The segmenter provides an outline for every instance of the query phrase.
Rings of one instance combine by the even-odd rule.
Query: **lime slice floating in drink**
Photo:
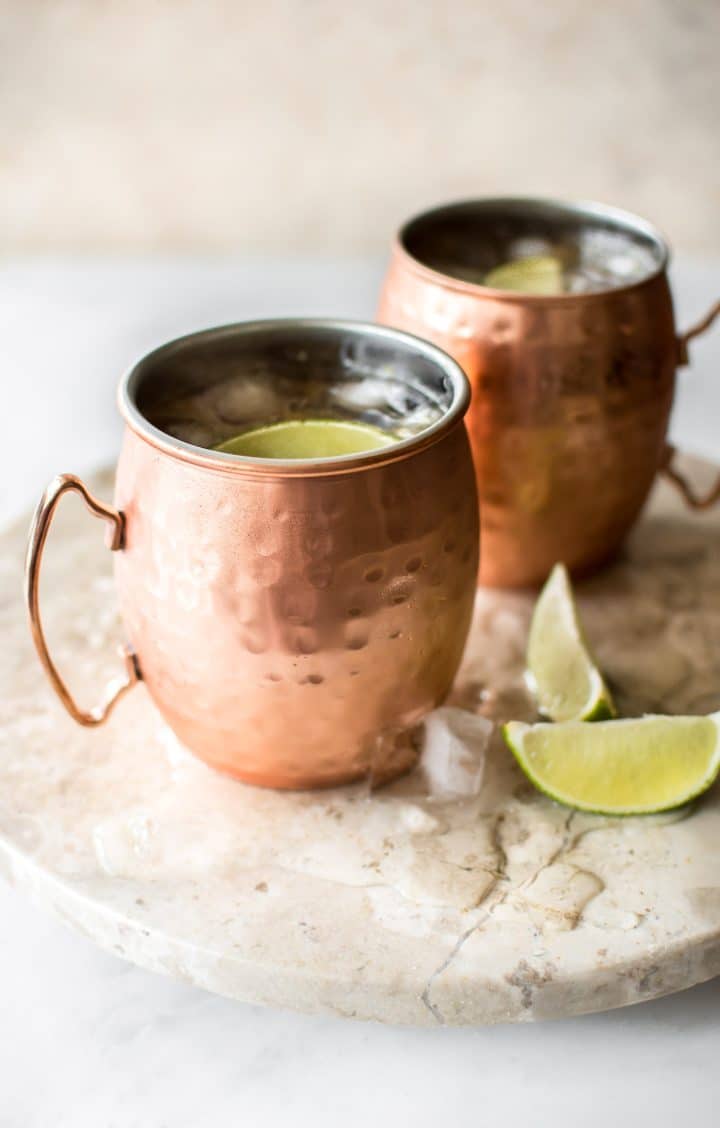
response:
[[[485,276],[483,284],[491,288],[541,295],[551,295],[562,294],[564,290],[562,265],[558,258],[548,255],[537,255],[505,263],[493,269]]]
[[[503,729],[505,739],[526,776],[540,790],[558,802],[577,809],[607,815],[637,815],[658,812],[680,806],[699,795],[713,783],[720,767],[720,713],[707,717],[651,716],[635,719],[588,724],[581,722],[530,725],[511,721]]]
[[[222,452],[251,457],[283,459],[310,459],[342,456],[376,450],[393,445],[397,440],[396,436],[369,424],[350,421],[315,419],[293,419],[252,429],[223,442],[216,449]]]
[[[556,564],[536,603],[531,624],[527,653],[527,683],[534,694],[541,713],[555,721],[582,720],[599,720],[616,716],[611,695],[589,653],[580,624],[567,571],[564,565]]]

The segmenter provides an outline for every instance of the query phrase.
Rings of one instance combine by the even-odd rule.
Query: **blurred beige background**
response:
[[[718,82],[719,0],[498,0],[357,0],[0,0],[0,250],[6,253],[80,251],[372,252],[382,250],[404,215],[445,198],[504,192],[538,192],[603,199],[643,213],[662,227],[678,250],[720,252],[720,90]]]

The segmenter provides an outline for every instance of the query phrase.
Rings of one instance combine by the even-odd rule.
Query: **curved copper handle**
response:
[[[688,343],[695,337],[700,335],[710,328],[713,323],[720,314],[720,300],[715,303],[704,317],[698,322],[683,333],[678,336],[677,341],[678,365],[682,366],[689,363]]]
[[[706,494],[699,496],[685,477],[672,463],[677,450],[672,444],[666,443],[664,448],[660,466],[660,473],[678,490],[689,507],[699,510],[707,509],[720,500],[720,474],[714,484]],[[701,320],[677,338],[678,364],[683,366],[689,362],[688,345],[689,341],[706,331],[720,315],[720,301],[717,301]]]
[[[123,513],[110,507],[93,496],[81,480],[73,475],[65,474],[55,478],[45,492],[34,515],[29,537],[25,569],[25,594],[34,644],[51,683],[61,701],[72,718],[83,726],[97,726],[105,721],[118,701],[141,677],[134,653],[127,647],[123,652],[126,669],[126,678],[116,680],[108,685],[104,699],[100,705],[89,711],[83,710],[78,706],[49,654],[39,611],[39,575],[46,540],[55,510],[63,494],[72,491],[79,493],[92,514],[111,523],[111,534],[108,544],[112,551],[122,549],[124,540],[125,522]]]
[[[714,484],[706,494],[699,496],[685,477],[672,463],[677,451],[672,444],[666,442],[660,469],[661,474],[678,490],[689,507],[698,510],[702,510],[712,507],[720,498],[720,474]]]

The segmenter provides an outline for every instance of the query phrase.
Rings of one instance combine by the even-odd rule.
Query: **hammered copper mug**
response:
[[[666,474],[694,508],[708,506],[720,497],[720,480],[705,497],[698,497],[672,463],[673,451],[666,438],[678,366],[687,363],[687,344],[720,314],[720,302],[698,326],[678,335],[667,276],[668,247],[656,230],[640,218],[597,204],[565,204],[550,200],[509,198],[471,201],[437,208],[411,219],[399,232],[380,298],[378,320],[431,340],[456,358],[470,379],[473,397],[467,420],[475,462],[481,503],[482,553],[479,582],[495,587],[539,584],[559,559],[577,573],[589,572],[613,556],[638,516],[658,472]],[[482,274],[508,256],[511,242],[542,233],[561,245],[602,237],[611,248],[641,256],[647,267],[639,281],[589,292],[545,296],[496,290],[452,275],[453,266]]]
[[[70,715],[83,726],[103,723],[116,703],[139,679],[180,741],[208,763],[251,783],[286,788],[331,786],[366,776],[382,781],[410,767],[416,753],[406,732],[447,695],[459,663],[470,624],[478,560],[478,513],[473,466],[463,419],[469,400],[469,385],[458,365],[434,346],[393,330],[352,322],[289,320],[243,324],[197,333],[163,346],[142,359],[121,382],[118,401],[126,426],[113,507],[97,500],[79,479],[65,474],[52,482],[36,513],[28,548],[26,590],[34,641],[49,678]],[[229,376],[261,378],[280,369],[300,395],[305,382],[370,377],[404,382],[411,397],[419,390],[435,404],[437,420],[415,436],[376,451],[330,459],[284,461],[232,456],[183,441],[153,425],[156,407],[179,389],[211,389]],[[125,680],[111,687],[102,706],[87,712],[75,702],[47,650],[37,595],[42,554],[55,506],[67,490],[79,491],[92,513],[109,522],[119,600],[128,640]]]

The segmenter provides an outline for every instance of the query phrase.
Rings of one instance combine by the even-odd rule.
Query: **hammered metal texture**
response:
[[[541,583],[555,562],[562,559],[576,574],[592,570],[614,554],[640,512],[659,467],[673,399],[677,349],[671,296],[664,272],[628,289],[540,299],[487,291],[425,269],[397,243],[381,294],[377,320],[433,341],[460,362],[472,385],[473,397],[467,420],[478,478],[482,534],[481,583],[493,586],[520,586]]]
[[[116,558],[116,575],[126,628],[152,699],[181,741],[211,765],[254,783],[279,787],[327,786],[369,775],[382,780],[407,768],[416,756],[411,741],[402,735],[447,695],[459,663],[470,623],[478,561],[478,511],[472,462],[466,431],[460,423],[432,445],[385,465],[318,477],[247,477],[237,468],[199,466],[166,455],[128,428],[118,469],[115,501],[126,517],[126,547]]]

